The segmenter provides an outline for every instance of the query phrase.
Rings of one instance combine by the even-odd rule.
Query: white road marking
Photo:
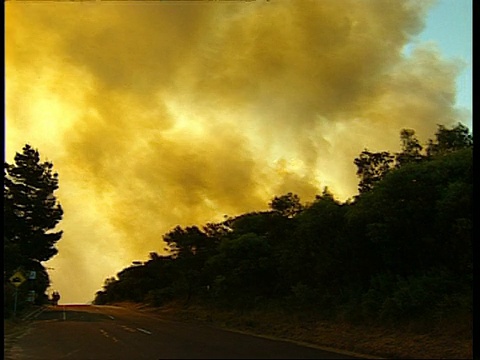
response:
[[[100,329],[101,334],[107,338],[111,338],[114,342],[119,342],[119,341],[116,337],[112,335],[112,336],[108,334],[108,332],[103,329]]]
[[[146,334],[150,335],[153,334],[149,331],[141,328],[137,328],[137,330]]]
[[[81,350],[79,349],[75,349],[77,350],[74,350],[66,354],[64,357],[68,357],[72,354],[77,352]]]
[[[126,330],[130,332],[136,332],[135,329],[129,327],[125,325],[122,325],[121,327]]]

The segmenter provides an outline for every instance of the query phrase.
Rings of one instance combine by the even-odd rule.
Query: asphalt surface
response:
[[[16,339],[4,357],[6,359],[37,359],[41,360],[66,359],[86,360],[91,359],[105,360],[160,359],[355,359],[355,357],[289,342],[263,338],[202,325],[185,323],[163,319],[158,315],[145,314],[131,309],[111,306],[77,306],[66,306],[48,307],[32,315],[28,329]]]

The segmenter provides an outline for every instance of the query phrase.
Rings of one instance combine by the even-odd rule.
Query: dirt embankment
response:
[[[196,305],[185,306],[177,304],[171,304],[158,309],[146,305],[127,303],[116,304],[126,307],[134,307],[140,311],[156,313],[171,319],[183,321],[208,323],[212,325],[229,329],[316,345],[322,347],[342,350],[362,354],[367,358],[373,357],[399,359],[473,359],[473,334],[471,318],[459,319],[450,319],[432,329],[420,324],[413,324],[401,327],[388,327],[353,325],[346,322],[333,322],[316,320],[308,316],[294,313],[262,312],[231,312],[208,308]]]

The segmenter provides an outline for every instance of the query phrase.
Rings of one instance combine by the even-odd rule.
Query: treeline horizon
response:
[[[387,322],[395,323],[419,319],[441,321],[456,314],[471,315],[473,300],[472,204],[473,186],[473,137],[465,126],[460,123],[449,129],[439,124],[434,140],[430,139],[424,148],[417,139],[414,130],[404,128],[400,133],[401,151],[397,153],[363,151],[354,161],[357,168],[359,194],[344,202],[338,201],[327,187],[309,203],[302,203],[298,195],[292,192],[272,198],[267,211],[249,212],[215,223],[183,227],[177,226],[162,236],[169,255],[150,254],[150,260],[124,268],[117,275],[106,279],[102,290],[96,292],[93,303],[100,305],[129,301],[161,306],[173,301],[181,301],[186,304],[201,303],[229,309],[251,309],[274,308],[313,312],[320,317],[352,321]]]

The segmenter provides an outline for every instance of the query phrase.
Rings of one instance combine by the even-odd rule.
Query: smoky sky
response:
[[[61,180],[57,195],[66,213],[60,226],[65,235],[58,244],[59,254],[48,263],[54,287],[62,292],[64,302],[91,301],[105,280],[136,260],[146,260],[150,251],[163,252],[162,235],[176,226],[202,225],[246,212],[265,210],[272,197],[290,192],[298,194],[303,202],[311,201],[326,186],[342,201],[356,194],[357,182],[353,160],[364,149],[398,151],[400,129],[413,128],[423,144],[433,136],[438,124],[450,125],[464,120],[455,105],[455,81],[464,64],[444,58],[434,44],[419,44],[408,57],[402,50],[422,29],[430,1],[346,0],[275,0],[244,2],[6,2],[6,154],[10,158],[28,142],[40,151],[41,156],[53,162]]]

